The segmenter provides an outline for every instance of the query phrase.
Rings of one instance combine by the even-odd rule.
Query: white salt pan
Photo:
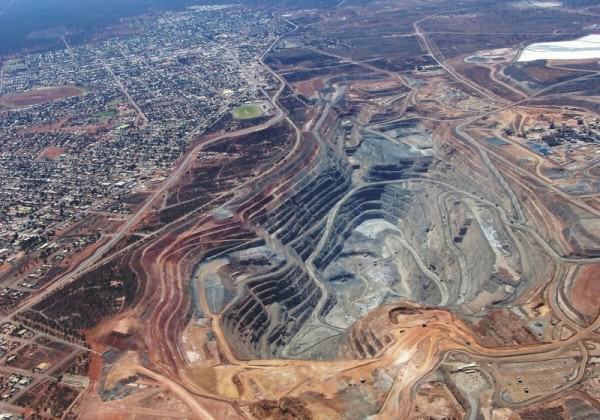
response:
[[[524,49],[517,61],[521,62],[525,62],[544,59],[551,60],[567,60],[590,59],[600,58],[600,34],[593,34],[574,40],[568,41],[541,43],[531,44]]]

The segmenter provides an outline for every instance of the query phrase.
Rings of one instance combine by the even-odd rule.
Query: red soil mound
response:
[[[571,292],[571,301],[575,308],[589,320],[595,319],[600,313],[600,263],[586,266],[580,270]]]

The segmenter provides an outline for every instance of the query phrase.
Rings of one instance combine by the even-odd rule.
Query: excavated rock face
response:
[[[218,313],[227,341],[238,357],[245,359],[280,357],[306,359],[330,359],[341,357],[372,358],[390,343],[391,338],[368,326],[355,328],[365,316],[382,305],[411,301],[431,307],[451,307],[468,316],[489,305],[506,306],[515,298],[520,281],[527,273],[521,263],[523,247],[516,236],[502,227],[503,213],[480,195],[464,190],[447,179],[440,180],[438,150],[428,130],[414,122],[394,123],[377,129],[362,129],[362,140],[342,153],[338,138],[349,135],[348,129],[331,117],[331,124],[306,140],[304,151],[288,166],[299,170],[273,188],[264,190],[254,198],[229,211],[230,215],[239,214],[245,226],[255,232],[259,240],[240,249],[224,245],[208,252],[196,266],[205,278],[197,287],[204,290],[212,313]],[[336,112],[352,112],[352,104],[342,103]],[[210,268],[218,262],[219,269]]]
[[[535,38],[564,39],[577,26],[586,31],[600,24],[593,7],[580,8],[575,0],[552,2],[446,1],[339,1],[323,14],[307,4],[273,4],[254,13],[258,21],[233,33],[253,6],[189,7],[189,14],[209,13],[217,26],[203,28],[178,12],[159,19],[184,31],[182,46],[168,38],[159,50],[145,50],[142,40],[157,31],[152,15],[133,22],[134,45],[112,40],[65,52],[64,59],[101,61],[114,78],[101,113],[116,106],[118,122],[137,117],[128,131],[114,130],[112,117],[93,133],[85,125],[104,85],[93,82],[74,115],[36,106],[22,111],[5,109],[7,137],[36,142],[60,134],[60,148],[40,143],[41,152],[0,155],[0,160],[30,169],[28,153],[43,170],[22,184],[0,183],[10,197],[26,197],[0,210],[9,227],[0,231],[13,245],[24,244],[24,259],[0,261],[4,282],[3,375],[19,392],[1,399],[27,413],[53,412],[52,391],[66,390],[64,419],[104,410],[107,416],[136,415],[190,418],[254,418],[269,419],[600,418],[600,281],[600,184],[597,62],[514,64],[521,48]],[[96,144],[127,145],[130,134],[149,155],[150,171],[133,162],[117,165],[124,189],[109,206],[112,183],[101,183],[96,204],[64,199],[75,208],[42,218],[42,222],[68,217],[70,228],[39,237],[30,193],[48,181],[44,170],[79,138],[94,151]],[[17,59],[3,70],[9,92],[26,84]],[[175,124],[189,105],[209,104],[210,117]],[[177,97],[163,127],[155,124],[163,114],[150,97],[168,107],[165,86]],[[28,59],[25,67],[64,79],[67,75],[58,64],[47,69]],[[87,169],[113,160],[99,148]],[[27,370],[34,374],[27,389],[13,380]],[[47,256],[57,264],[44,270],[29,262]],[[242,102],[263,116],[241,118]],[[228,77],[214,86],[194,83],[216,79],[222,69]],[[202,36],[202,47],[186,41],[192,33]],[[44,125],[25,129],[25,120],[44,121]],[[42,374],[31,363],[36,361],[51,369]],[[86,242],[78,252],[59,248]],[[77,377],[89,370],[90,386]],[[75,105],[75,98],[47,106]],[[138,65],[153,75],[148,84]],[[54,244],[34,250],[40,239]],[[23,227],[12,237],[12,221]],[[132,104],[125,107],[117,86]],[[133,169],[144,178],[128,179]],[[37,56],[44,64],[54,54]],[[228,99],[217,106],[220,92]],[[194,78],[186,87],[185,74]]]
[[[286,397],[279,400],[264,400],[254,403],[250,407],[251,413],[257,418],[263,419],[284,420],[290,419],[305,420],[310,420],[314,418],[311,413],[306,407],[306,403],[299,399]]]

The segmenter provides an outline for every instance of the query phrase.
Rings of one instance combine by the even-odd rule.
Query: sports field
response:
[[[23,92],[10,94],[0,97],[0,106],[4,105],[5,107],[15,108],[43,103],[80,95],[85,93],[84,89],[74,86],[61,86],[59,87],[50,87],[34,89]]]
[[[234,119],[242,120],[253,119],[264,115],[264,112],[262,108],[259,104],[246,104],[248,105],[243,105],[236,108],[232,111]]]

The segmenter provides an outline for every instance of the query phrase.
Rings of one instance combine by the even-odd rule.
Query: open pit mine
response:
[[[10,313],[13,320],[27,328],[44,331],[85,350],[87,384],[68,412],[81,418],[308,419],[600,419],[600,69],[597,58],[518,59],[529,45],[576,40],[600,28],[600,10],[594,2],[381,1],[348,1],[300,8],[273,6],[261,11],[270,42],[239,75],[247,79],[255,96],[189,138],[191,142],[164,180],[152,187],[102,247],[83,258],[85,266],[68,269]]]

